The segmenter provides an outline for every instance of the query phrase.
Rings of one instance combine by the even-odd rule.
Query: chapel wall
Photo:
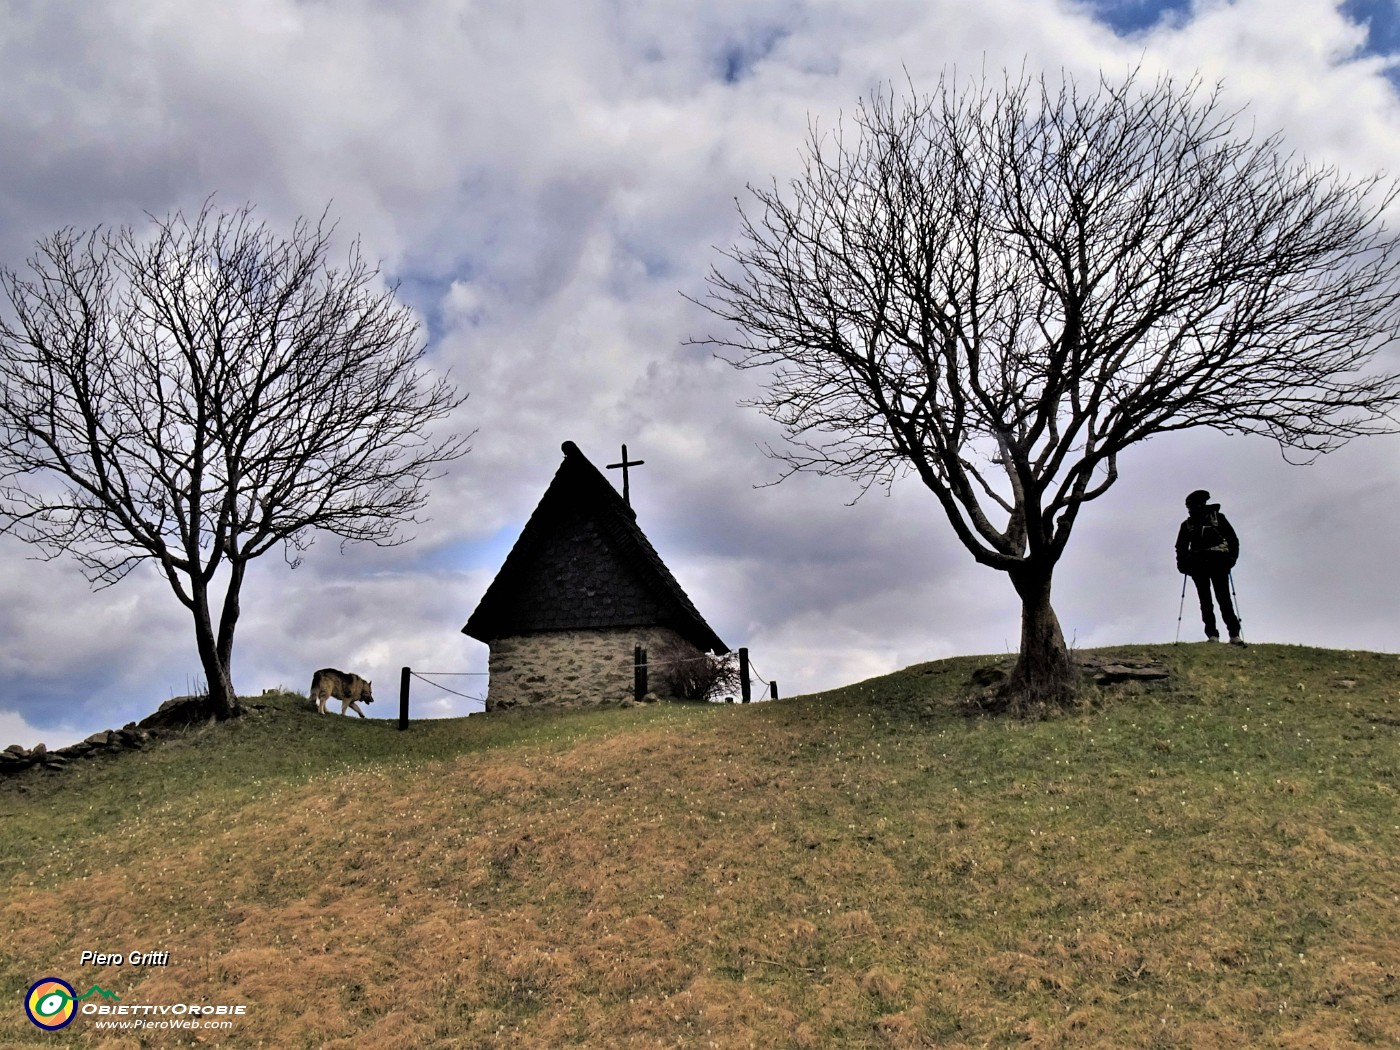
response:
[[[494,639],[491,643],[488,664],[489,677],[486,704],[487,712],[520,708],[578,708],[616,706],[634,698],[634,649],[638,644],[647,650],[650,662],[662,648],[674,643],[691,655],[701,654],[672,629],[661,627],[634,627],[540,632]],[[661,667],[649,666],[648,691],[661,693]]]

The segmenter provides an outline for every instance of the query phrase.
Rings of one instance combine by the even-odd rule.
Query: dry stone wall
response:
[[[660,627],[549,631],[495,639],[491,644],[486,711],[536,707],[576,708],[619,705],[634,700],[634,648],[640,644],[653,661],[663,646],[678,645],[693,653],[699,654],[673,631]],[[651,668],[648,690],[658,689],[660,667]]]
[[[213,715],[206,696],[181,696],[165,701],[156,712],[138,722],[130,723],[118,730],[105,730],[92,734],[83,741],[61,748],[49,749],[42,742],[29,749],[17,744],[10,745],[0,752],[0,777],[14,777],[33,769],[52,773],[61,771],[75,760],[118,754],[143,748],[169,732],[210,720]]]
[[[155,732],[130,725],[120,730],[105,730],[91,735],[83,741],[50,751],[42,742],[29,749],[15,743],[0,753],[0,777],[16,776],[30,769],[40,769],[50,772],[60,771],[74,760],[104,754],[112,754],[143,748],[153,737]]]

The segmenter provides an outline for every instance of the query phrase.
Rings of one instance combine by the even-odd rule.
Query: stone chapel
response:
[[[657,653],[663,648],[691,655],[728,653],[728,648],[710,628],[638,526],[634,509],[572,441],[564,443],[562,464],[462,632],[489,645],[487,712],[522,707],[580,707],[618,704],[633,697],[635,646]]]

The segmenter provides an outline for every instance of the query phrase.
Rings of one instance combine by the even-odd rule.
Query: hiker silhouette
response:
[[[1187,518],[1181,525],[1176,542],[1176,566],[1178,571],[1190,577],[1196,587],[1206,636],[1209,641],[1219,641],[1219,632],[1212,597],[1213,590],[1231,644],[1244,645],[1240,632],[1240,622],[1231,599],[1230,573],[1239,556],[1239,539],[1217,503],[1210,503],[1210,493],[1204,490],[1195,490],[1186,497]]]

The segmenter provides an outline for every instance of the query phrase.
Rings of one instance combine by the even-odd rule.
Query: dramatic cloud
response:
[[[484,672],[485,648],[458,633],[559,463],[561,441],[574,440],[601,467],[626,443],[647,464],[632,475],[640,524],[723,639],[752,648],[756,668],[790,692],[835,685],[924,658],[1015,648],[1018,608],[1006,579],[970,563],[930,497],[910,480],[860,499],[850,483],[805,476],[767,487],[779,470],[761,451],[778,437],[767,421],[738,405],[755,383],[696,344],[717,322],[684,297],[703,297],[705,272],[737,234],[735,203],[747,186],[792,175],[809,121],[829,129],[882,82],[930,87],[942,70],[1041,69],[1087,77],[1133,69],[1221,81],[1262,132],[1277,130],[1304,155],[1351,170],[1400,170],[1400,122],[1389,50],[1398,38],[1391,4],[1325,1],[1172,2],[748,0],[514,3],[485,0],[213,3],[208,0],[47,0],[0,7],[0,263],[21,266],[36,238],[64,225],[132,224],[216,197],[230,207],[251,200],[274,225],[330,209],[345,243],[355,236],[420,315],[434,363],[472,393],[454,424],[475,434],[472,453],[438,484],[415,542],[386,550],[319,543],[296,572],[272,556],[252,572],[235,657],[235,682],[245,693],[280,684],[306,690],[314,668],[337,665],[375,679],[378,715],[390,715],[401,666]],[[1391,649],[1400,572],[1381,552],[1400,523],[1399,442],[1380,438],[1295,470],[1267,442],[1197,434],[1158,438],[1125,457],[1120,485],[1085,512],[1057,579],[1056,609],[1078,646],[1172,640],[1180,592],[1170,550],[1187,490],[1206,486],[1224,503],[1246,544],[1237,579],[1249,638]],[[35,563],[20,543],[0,540],[0,734],[73,738],[138,717],[197,682],[198,665],[184,611],[149,571],[94,596],[70,563]],[[452,715],[480,705],[415,685],[416,711]],[[441,681],[479,696],[482,677]],[[1200,633],[1188,594],[1183,638]]]

